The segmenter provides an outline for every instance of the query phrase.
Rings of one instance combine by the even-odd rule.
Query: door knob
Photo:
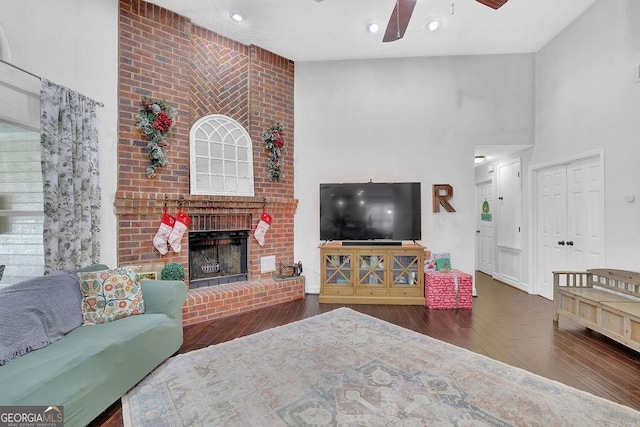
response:
[[[565,242],[563,241],[558,241],[558,243],[557,241],[558,245],[565,245]]]
[[[572,241],[568,241],[565,243],[569,246],[573,246],[574,244],[574,242]]]

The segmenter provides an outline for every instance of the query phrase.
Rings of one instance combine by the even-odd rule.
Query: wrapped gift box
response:
[[[440,253],[434,253],[433,256],[435,259],[436,265],[436,269],[437,271],[444,270],[451,270],[451,254],[448,252],[442,252]]]
[[[425,257],[424,262],[424,270],[425,272],[432,271],[436,271],[436,261],[434,257],[433,259],[433,255],[430,254],[428,258]]]
[[[473,290],[473,279],[471,275],[457,270],[449,271],[431,271],[425,273],[425,298],[427,307],[431,309],[443,309],[472,308]]]

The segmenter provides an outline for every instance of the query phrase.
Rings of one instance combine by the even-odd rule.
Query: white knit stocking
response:
[[[190,223],[191,219],[186,213],[180,211],[177,216],[177,218],[168,240],[169,243],[174,252],[179,253],[181,250],[181,241]]]
[[[161,253],[159,254],[165,255],[168,251],[168,239],[172,231],[175,222],[175,218],[170,215],[165,211],[162,218],[160,226],[153,240],[153,244],[156,249]]]
[[[254,233],[254,236],[260,246],[263,246],[265,241],[265,236],[272,222],[272,218],[270,215],[263,211],[261,215],[261,218],[258,224]]]

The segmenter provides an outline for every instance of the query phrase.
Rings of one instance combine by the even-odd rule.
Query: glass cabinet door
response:
[[[385,282],[385,257],[384,253],[365,253],[359,252],[357,256],[358,270],[358,285],[373,285],[384,286]]]
[[[392,271],[393,285],[398,286],[415,286],[419,283],[418,274],[418,265],[419,257],[414,255],[395,255],[394,253],[393,258]]]
[[[351,265],[351,255],[342,253],[331,253],[325,255],[324,263],[325,275],[324,279],[326,284],[351,286],[352,282]]]

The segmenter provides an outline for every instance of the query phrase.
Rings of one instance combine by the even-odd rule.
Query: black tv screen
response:
[[[332,184],[320,184],[320,240],[391,240],[396,241],[421,239],[421,192],[420,183],[336,183]]]

